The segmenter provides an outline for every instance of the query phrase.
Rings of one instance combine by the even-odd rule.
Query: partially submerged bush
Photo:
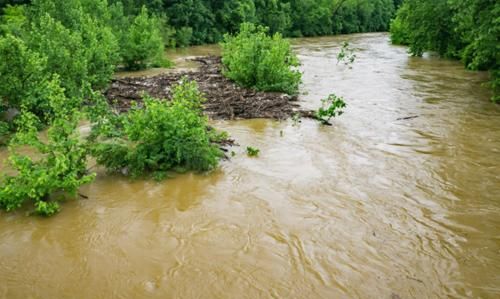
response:
[[[240,28],[240,32],[237,36],[225,35],[224,40],[221,44],[222,48],[222,62],[225,68],[223,72],[225,76],[246,87],[251,87],[263,91],[271,91],[284,92],[290,94],[296,94],[301,80],[301,73],[295,69],[299,64],[297,57],[292,52],[291,47],[288,41],[282,38],[281,34],[277,33],[272,36],[268,36],[268,28],[247,23],[243,23]]]
[[[115,132],[121,132],[119,137],[104,141],[97,145],[93,151],[98,163],[115,172],[125,169],[133,176],[137,176],[152,173],[164,172],[177,167],[181,167],[190,170],[206,171],[215,167],[222,154],[218,147],[211,142],[211,136],[215,136],[213,132],[209,132],[207,128],[207,119],[202,114],[202,103],[204,99],[198,89],[195,81],[184,81],[173,88],[171,101],[144,97],[144,107],[134,106],[130,112],[119,117],[122,128],[116,128]]]
[[[352,65],[355,61],[357,57],[358,56],[354,53],[354,49],[350,47],[350,46],[349,42],[345,41],[344,41],[342,45],[341,49],[337,56],[337,64],[341,62],[345,63],[343,64],[352,69]]]
[[[249,146],[247,148],[247,155],[250,157],[257,157],[259,155],[260,151],[260,149]]]
[[[343,114],[343,109],[347,106],[343,98],[339,97],[334,94],[330,94],[327,98],[322,99],[322,105],[316,113],[316,118],[324,124],[328,124],[331,118],[339,116]]]
[[[79,112],[74,108],[68,108],[63,90],[59,85],[58,80],[52,80],[48,86],[50,95],[48,104],[54,112],[47,134],[47,140],[43,141],[39,136],[37,127],[39,120],[34,114],[28,111],[23,111],[17,122],[18,130],[9,146],[11,153],[9,160],[15,174],[0,176],[0,208],[11,211],[21,207],[26,201],[32,201],[38,214],[49,216],[59,211],[59,205],[56,198],[52,198],[55,194],[75,196],[80,186],[91,181],[94,176],[86,174],[86,158],[87,154],[86,147],[79,137],[77,127],[80,117]],[[28,148],[31,155],[23,154]]]

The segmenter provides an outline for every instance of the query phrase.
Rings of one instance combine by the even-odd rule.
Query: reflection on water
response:
[[[458,63],[433,57],[409,58],[405,48],[390,46],[387,34],[363,34],[350,36],[296,40],[293,45],[303,64],[304,78],[302,106],[318,108],[320,98],[332,92],[345,97],[349,105],[345,115],[335,120],[333,127],[323,127],[307,119],[296,127],[290,122],[259,120],[214,123],[230,132],[241,146],[234,149],[237,155],[211,174],[183,174],[160,183],[99,174],[96,181],[82,190],[90,199],[65,203],[61,214],[49,219],[24,216],[23,212],[0,215],[0,298],[398,298],[500,298],[500,107],[489,102],[489,91],[481,87],[486,75],[465,71]],[[357,49],[358,58],[352,70],[336,62],[336,54],[345,38]],[[203,54],[213,48],[185,49],[178,57]],[[246,158],[246,145],[261,148],[260,158]],[[418,116],[407,121],[399,118]]]

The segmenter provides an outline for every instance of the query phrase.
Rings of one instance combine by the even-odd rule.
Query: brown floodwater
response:
[[[90,199],[65,202],[61,214],[48,219],[24,215],[25,211],[0,214],[0,298],[388,298],[500,298],[500,106],[490,103],[490,92],[481,86],[487,78],[486,74],[465,71],[460,63],[431,56],[410,58],[405,47],[390,46],[387,34],[378,33],[296,40],[293,45],[301,60],[304,76],[300,103],[307,108],[318,108],[320,98],[332,92],[345,97],[349,108],[328,128],[308,119],[295,126],[292,121],[251,120],[215,122],[217,127],[228,131],[241,146],[234,148],[236,156],[209,174],[183,174],[161,182],[134,180],[99,172],[96,181],[80,190]],[[344,39],[350,41],[358,56],[352,69],[337,63],[336,56]],[[176,58],[213,53],[215,47],[197,47],[177,54]],[[257,159],[245,156],[246,146],[258,147],[262,152]]]

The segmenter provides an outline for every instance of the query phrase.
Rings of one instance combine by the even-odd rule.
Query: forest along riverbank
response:
[[[206,56],[191,59],[199,64],[198,68],[179,72],[167,73],[151,76],[115,78],[110,87],[104,94],[116,110],[123,112],[128,110],[133,102],[141,103],[143,93],[158,98],[170,98],[171,87],[185,77],[198,83],[200,89],[204,94],[207,100],[204,104],[204,112],[212,119],[222,119],[226,120],[262,118],[279,119],[285,119],[296,113],[310,115],[310,111],[302,111],[297,102],[297,97],[275,92],[260,92],[250,89],[241,87],[223,76],[221,70],[222,66],[220,56]]]

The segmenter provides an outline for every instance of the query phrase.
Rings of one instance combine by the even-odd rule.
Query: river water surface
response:
[[[299,124],[266,120],[216,122],[216,126],[229,132],[241,146],[233,148],[237,155],[210,174],[184,174],[159,183],[106,175],[101,171],[95,182],[81,189],[90,199],[66,202],[60,215],[48,219],[25,216],[24,211],[0,215],[0,298],[389,298],[500,298],[500,106],[489,102],[490,93],[480,85],[487,79],[485,74],[465,71],[460,63],[432,57],[410,58],[404,48],[390,45],[387,34],[379,33],[297,40],[293,45],[301,60],[304,76],[300,104],[307,108],[318,108],[320,99],[332,92],[345,97],[348,107],[345,114],[334,121],[333,127],[323,127],[308,119]],[[344,39],[350,41],[358,57],[352,69],[337,63],[336,56]],[[215,53],[215,47],[196,47],[174,54],[180,65],[182,56]],[[249,145],[261,149],[260,158],[247,158],[244,149]]]

